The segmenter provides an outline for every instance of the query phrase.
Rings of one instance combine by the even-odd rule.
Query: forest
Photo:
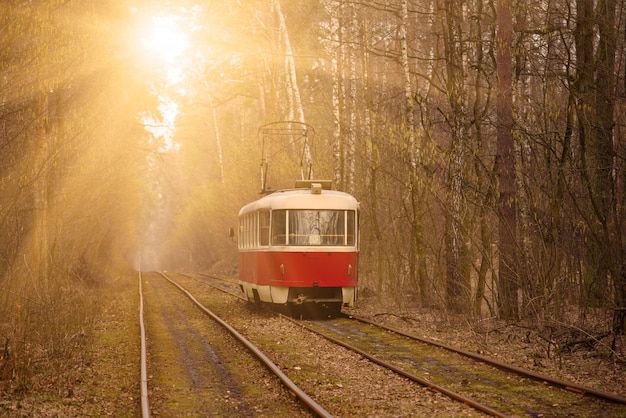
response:
[[[622,0],[246,0],[222,2],[194,0],[8,0],[0,3],[0,349],[0,380],[26,379],[37,360],[71,357],[75,338],[87,332],[98,311],[98,299],[114,280],[134,270],[212,271],[236,276],[237,244],[227,236],[241,206],[259,197],[261,152],[258,128],[279,120],[309,125],[307,155],[272,161],[278,187],[291,187],[300,174],[297,164],[310,164],[315,178],[332,180],[334,188],[353,194],[361,203],[359,292],[395,309],[431,309],[477,321],[488,318],[583,325],[588,317],[601,318],[609,334],[626,332],[626,3]]]

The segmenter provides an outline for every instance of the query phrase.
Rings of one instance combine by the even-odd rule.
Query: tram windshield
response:
[[[354,210],[273,210],[272,215],[272,245],[322,246],[355,246],[355,231],[356,227]]]

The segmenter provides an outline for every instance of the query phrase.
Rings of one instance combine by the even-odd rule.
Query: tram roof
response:
[[[351,195],[347,193],[334,190],[322,190],[318,193],[313,193],[311,189],[299,188],[293,189],[278,190],[272,193],[246,205],[240,210],[239,215],[258,210],[265,209],[312,209],[316,210],[323,209],[335,210],[342,209],[348,209],[357,210],[359,207],[359,202]]]

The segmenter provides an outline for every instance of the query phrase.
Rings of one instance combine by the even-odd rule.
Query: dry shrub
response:
[[[0,317],[9,319],[0,323],[0,334],[3,338],[3,344],[0,354],[0,390],[21,391],[46,387],[64,386],[63,377],[84,359],[85,348],[92,332],[93,322],[99,308],[98,299],[99,288],[86,285],[84,280],[69,280],[68,275],[57,275],[42,283],[27,275],[12,277],[11,283],[4,283],[7,290],[4,297],[0,302]]]

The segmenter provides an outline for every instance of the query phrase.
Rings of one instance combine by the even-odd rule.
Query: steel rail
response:
[[[323,337],[328,340],[349,350],[353,351],[369,360],[417,383],[470,406],[477,410],[496,417],[507,417],[509,416],[475,400],[464,396],[420,377],[381,359],[359,348],[323,333],[303,323],[297,321],[287,316],[280,314],[281,317],[307,330]]]
[[[572,392],[596,397],[601,399],[623,404],[626,404],[626,397],[575,383],[562,380],[519,367],[498,361],[482,355],[454,347],[432,340],[414,335],[392,327],[386,326],[371,320],[352,315],[346,317],[365,323],[366,323],[414,340],[453,352],[493,366],[502,370],[507,371],[538,381],[545,382],[556,387],[562,388]]]
[[[320,417],[329,418],[333,416],[295,384],[290,378],[260,350],[235,329],[199,302],[192,294],[176,282],[163,273],[159,272],[163,277],[189,297],[189,298],[198,308],[227,330],[252,353],[264,363],[298,399],[310,408],[310,410]]]
[[[190,274],[184,273],[176,273],[184,276],[208,286],[212,287],[214,289],[230,295],[240,299],[244,301],[248,301],[246,297],[244,297],[242,293],[236,293],[227,289],[221,287],[204,280],[199,279]],[[230,284],[236,284],[232,279],[226,279],[211,275],[207,274],[198,274],[201,276],[208,279],[221,281]]]
[[[144,318],[144,307],[142,287],[142,275],[139,271],[139,317],[141,341],[141,357],[140,361],[141,365],[141,382],[140,386],[141,400],[141,408],[142,418],[149,418],[151,417],[148,399],[147,373],[146,338]]]

